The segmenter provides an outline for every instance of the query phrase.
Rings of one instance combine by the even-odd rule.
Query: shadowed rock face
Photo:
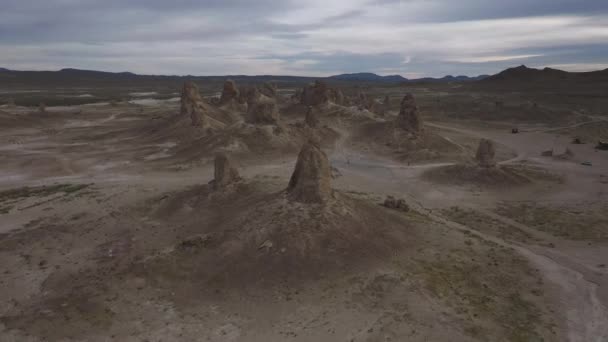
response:
[[[46,105],[44,103],[40,103],[38,107],[39,112],[44,113],[46,112]]]
[[[495,157],[495,149],[494,144],[491,140],[485,139],[481,139],[476,153],[476,159],[480,167],[485,167],[487,168],[496,166]]]
[[[289,199],[295,201],[305,203],[323,203],[332,197],[332,191],[330,182],[331,178],[331,171],[328,159],[324,152],[320,149],[319,145],[312,141],[308,141],[302,148],[298,156],[298,159],[287,189]]]
[[[319,124],[319,120],[312,106],[309,106],[305,118],[305,123],[308,127],[313,128],[317,128]]]
[[[181,99],[181,109],[180,111],[182,115],[190,115],[192,125],[202,127],[206,125],[206,112],[204,103],[200,95],[198,88],[194,82],[189,81],[184,83],[182,90]]]
[[[227,80],[224,84],[222,94],[220,98],[220,105],[222,105],[228,103],[233,100],[237,101],[238,103],[239,91],[235,82],[231,80]]]
[[[418,108],[415,101],[413,94],[406,94],[401,102],[400,112],[398,116],[396,121],[397,127],[412,133],[417,133],[422,131],[422,122],[419,116]]]
[[[232,161],[228,157],[225,153],[217,153],[215,159],[215,163],[214,178],[213,185],[214,189],[220,189],[241,179],[240,178],[238,171],[233,165]]]

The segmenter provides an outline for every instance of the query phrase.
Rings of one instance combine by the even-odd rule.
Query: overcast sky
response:
[[[236,74],[326,75],[367,71],[385,75],[398,74],[408,77],[491,74],[507,67],[523,64],[535,67],[547,66],[574,71],[583,71],[608,68],[608,0],[0,0],[0,67],[22,70],[52,70],[69,67],[110,71],[129,71],[148,74],[213,75]]]

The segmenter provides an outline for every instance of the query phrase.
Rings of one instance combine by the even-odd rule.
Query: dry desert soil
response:
[[[608,151],[595,150],[595,140],[608,138],[608,105],[587,105],[584,96],[568,102],[539,93],[495,91],[457,83],[389,86],[342,87],[344,101],[333,91],[327,100],[322,85],[307,88],[307,103],[293,94],[303,86],[280,86],[240,100],[207,93],[195,100],[180,98],[180,87],[169,89],[173,97],[145,98],[146,90],[128,89],[122,100],[46,108],[0,105],[0,341],[608,341]],[[491,140],[496,167],[479,167],[474,157],[481,138]],[[316,147],[299,161],[301,194],[287,191],[299,152],[309,139]],[[411,127],[405,129],[400,102],[407,92],[416,97],[418,118],[409,117]],[[227,169],[225,181],[214,179],[217,152],[229,157],[238,175]],[[388,96],[391,103],[379,110],[357,101],[360,88],[379,103]],[[405,200],[406,207],[390,208],[383,205],[386,196]],[[204,123],[192,126],[191,115],[204,115]],[[573,137],[589,138],[585,144],[572,144]],[[193,106],[184,109],[180,102],[192,101]],[[540,155],[553,149],[553,156]]]

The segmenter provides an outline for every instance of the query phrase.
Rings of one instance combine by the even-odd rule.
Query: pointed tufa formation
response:
[[[336,104],[340,105],[344,105],[345,101],[345,97],[343,93],[338,89],[330,88],[329,95],[330,101]]]
[[[491,140],[485,139],[481,139],[476,153],[476,160],[479,166],[486,168],[495,167],[496,163],[494,159],[495,157],[495,149],[494,144]]]
[[[400,128],[409,132],[416,134],[422,131],[422,122],[420,118],[418,108],[415,101],[413,95],[408,93],[404,97],[401,102],[400,112],[396,120],[396,125]]]
[[[387,94],[384,99],[383,104],[386,108],[390,107],[390,98]]]
[[[297,162],[289,183],[287,190],[289,199],[295,201],[303,203],[324,203],[332,197],[332,191],[330,182],[331,178],[331,171],[329,162],[327,156],[320,148],[318,142],[312,141],[308,141],[302,148],[298,156]]]
[[[234,100],[234,101],[238,101],[239,95],[239,91],[237,87],[235,82],[232,80],[227,80],[224,84],[222,93],[220,99],[219,104],[222,105],[226,104]]]
[[[309,106],[305,117],[305,124],[310,128],[317,128],[320,122],[315,112],[314,111],[312,106]]]
[[[387,95],[386,95],[380,107],[379,113],[378,114],[382,116],[384,116],[389,113],[390,107],[390,97]]]
[[[238,170],[234,167],[232,162],[225,153],[219,153],[215,155],[215,160],[214,164],[215,168],[214,173],[214,179],[212,183],[214,189],[221,189],[233,183],[237,182],[240,178]]]
[[[206,112],[205,105],[200,95],[198,88],[194,82],[189,81],[184,83],[181,96],[181,114],[190,116],[191,122],[193,126],[202,127],[206,126]]]
[[[38,109],[40,113],[45,113],[46,111],[46,107],[45,103],[41,102],[42,103],[39,103]]]

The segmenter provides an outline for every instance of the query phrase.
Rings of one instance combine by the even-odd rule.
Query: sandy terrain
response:
[[[476,124],[424,111],[425,130],[432,133],[431,153],[407,154],[372,139],[397,113],[380,118],[355,108],[327,110],[319,115],[323,128],[323,146],[334,169],[335,198],[325,206],[294,204],[284,194],[298,151],[280,144],[296,144],[303,111],[284,105],[286,127],[294,134],[268,133],[275,140],[254,139],[232,126],[212,141],[234,155],[243,180],[232,188],[217,192],[206,184],[213,179],[213,150],[207,149],[212,140],[163,131],[167,119],[180,112],[174,99],[146,101],[147,92],[134,92],[138,102],[48,108],[47,114],[23,107],[1,107],[0,174],[0,341],[535,341],[608,341],[608,152],[595,150],[591,144],[572,145],[571,140],[589,123],[569,122],[559,125],[521,122],[519,134],[511,134],[510,123]],[[443,181],[425,176],[429,171],[446,170],[448,180],[456,178],[450,168],[472,161],[479,138],[494,140],[500,167],[512,168],[529,181],[503,184]],[[407,213],[379,206],[387,195],[403,198],[411,208]],[[542,151],[569,149],[574,153],[568,159],[541,156]],[[401,89],[378,90],[399,98]],[[603,123],[605,117],[593,116],[592,123]],[[428,90],[421,97],[433,97],[439,95]],[[593,138],[604,133],[598,127]]]

